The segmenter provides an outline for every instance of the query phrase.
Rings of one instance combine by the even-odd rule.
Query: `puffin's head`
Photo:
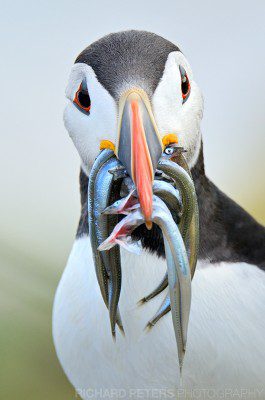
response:
[[[203,111],[203,102],[201,93],[193,78],[191,69],[186,59],[177,46],[157,35],[141,31],[127,31],[108,35],[89,46],[78,56],[71,72],[66,92],[68,100],[64,115],[65,125],[80,155],[84,171],[88,173],[99,151],[101,142],[108,146],[114,145],[115,153],[135,182],[143,212],[148,221],[150,214],[150,198],[153,176],[157,162],[161,155],[166,134],[168,139],[177,137],[179,145],[186,149],[186,158],[190,167],[194,165],[198,157],[200,145],[200,122]]]

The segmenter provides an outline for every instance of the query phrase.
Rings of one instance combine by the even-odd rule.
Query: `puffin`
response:
[[[203,115],[203,99],[201,91],[194,79],[191,67],[183,53],[176,45],[156,34],[143,31],[131,30],[110,34],[94,42],[78,55],[71,70],[66,92],[67,104],[64,113],[65,126],[80,156],[81,161],[80,176],[81,213],[73,247],[56,292],[53,309],[53,337],[57,356],[66,375],[81,399],[102,398],[146,399],[161,398],[196,398],[229,398],[238,393],[245,398],[265,398],[265,320],[264,316],[265,298],[265,228],[210,181],[205,173],[201,122]],[[157,158],[155,132],[162,137],[173,134],[178,138],[178,144],[185,149],[185,157],[191,172],[198,199],[200,240],[197,268],[192,283],[192,298],[186,352],[181,374],[177,366],[177,351],[171,317],[168,313],[148,332],[144,329],[147,321],[153,316],[163,300],[163,292],[141,307],[137,302],[158,285],[166,270],[165,250],[160,229],[154,224],[150,227],[143,225],[135,230],[132,239],[141,242],[143,250],[140,256],[121,248],[122,286],[119,307],[126,336],[118,332],[115,342],[110,333],[108,312],[101,295],[95,272],[88,225],[88,185],[91,168],[102,147],[118,146],[120,127],[130,123],[122,113],[125,98],[129,101],[140,93],[148,104],[146,116],[138,122],[147,128],[147,145],[130,148],[129,138],[119,143],[119,156],[126,166],[140,159]],[[150,187],[149,174],[144,170],[144,162],[138,165],[137,175],[143,184],[139,186],[143,200]],[[148,203],[144,211],[148,212]]]

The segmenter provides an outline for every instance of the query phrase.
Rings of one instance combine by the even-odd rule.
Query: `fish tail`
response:
[[[146,325],[144,329],[147,333],[148,332],[153,328],[155,324],[153,322],[149,321]]]
[[[116,338],[116,316],[112,311],[112,305],[110,304],[109,310],[109,314],[111,329],[113,340],[117,339]]]
[[[170,303],[168,296],[167,296],[163,302],[159,309],[152,319],[148,322],[145,328],[146,329],[149,331],[154,327],[159,320],[169,312],[171,308]]]
[[[117,248],[113,248],[109,253],[110,278],[110,282],[109,284],[110,288],[109,303],[109,313],[111,325],[112,333],[115,333],[116,323],[121,331],[124,335],[124,331],[119,310],[118,305],[120,296],[121,286],[121,277],[122,275],[120,261],[120,250]]]
[[[111,327],[111,328],[113,339],[116,335],[116,322],[117,324],[121,330],[123,330],[122,321],[121,323],[120,317],[120,315],[118,319],[117,313],[118,305],[114,295],[113,294],[109,302],[109,315]],[[119,325],[118,323],[119,321]]]
[[[116,333],[115,326],[114,324],[114,328],[111,328],[112,332],[112,337],[114,342],[116,342]]]
[[[137,302],[137,306],[141,306],[147,302],[148,300],[147,301],[146,297],[144,297]]]
[[[121,333],[125,338],[125,331],[123,326],[120,321],[119,323],[118,320],[116,322]]]
[[[165,290],[168,285],[168,277],[167,272],[161,282],[151,293],[140,300],[139,301],[137,304],[137,305],[141,305],[149,301],[155,297],[163,291]]]

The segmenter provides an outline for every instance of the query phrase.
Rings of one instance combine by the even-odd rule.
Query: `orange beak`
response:
[[[124,166],[134,182],[137,191],[140,204],[147,228],[151,230],[152,224],[151,220],[153,208],[153,191],[152,189],[154,177],[154,173],[159,159],[162,153],[162,144],[160,140],[148,97],[144,91],[136,89],[125,93],[122,97],[120,103],[120,119],[118,137],[118,143],[116,147],[116,155]]]

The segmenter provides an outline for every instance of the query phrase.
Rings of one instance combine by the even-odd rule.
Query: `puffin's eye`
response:
[[[179,66],[181,77],[181,85],[182,93],[183,103],[187,100],[190,94],[190,89],[191,89],[189,80],[187,74],[185,70],[182,66]]]
[[[86,83],[84,80],[80,85],[75,95],[74,102],[75,105],[82,111],[88,114],[91,108],[91,102],[87,87]]]

